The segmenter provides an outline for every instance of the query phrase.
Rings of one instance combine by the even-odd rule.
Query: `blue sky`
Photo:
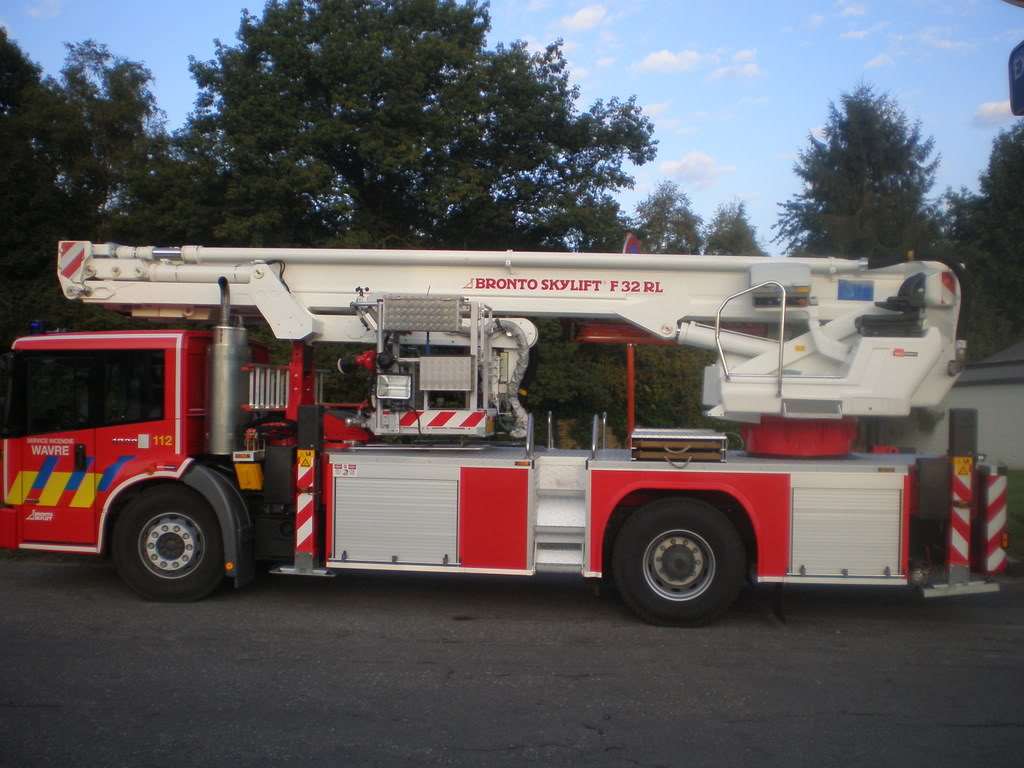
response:
[[[935,142],[941,161],[934,195],[948,187],[977,189],[977,177],[987,164],[993,137],[1013,124],[1008,105],[1007,60],[1011,49],[1024,38],[1024,10],[998,0],[647,0],[492,0],[490,45],[521,39],[539,47],[561,37],[584,110],[596,99],[635,96],[655,124],[659,148],[657,160],[635,170],[636,186],[618,198],[628,212],[664,178],[677,182],[690,196],[695,211],[708,220],[720,203],[743,199],[762,240],[773,254],[780,248],[769,243],[780,203],[801,190],[792,168],[797,152],[808,145],[808,135],[824,126],[828,104],[863,81],[891,94]],[[263,0],[177,0],[173,3],[117,0],[0,0],[0,25],[47,74],[57,74],[64,58],[64,43],[96,39],[118,55],[143,62],[155,76],[154,92],[171,129],[181,126],[192,107],[197,92],[188,72],[188,57],[212,58],[215,38],[233,44],[243,6],[260,13]]]

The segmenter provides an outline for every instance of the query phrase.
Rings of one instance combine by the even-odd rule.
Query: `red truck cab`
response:
[[[205,415],[206,359],[211,337],[207,332],[177,331],[120,331],[46,334],[18,339],[4,359],[2,488],[4,505],[0,510],[0,547],[101,553],[104,549],[105,520],[112,500],[136,482],[160,476],[180,476],[189,458],[202,452]]]

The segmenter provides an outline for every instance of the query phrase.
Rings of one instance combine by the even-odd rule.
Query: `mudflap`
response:
[[[184,482],[203,496],[216,513],[222,531],[224,544],[225,576],[234,580],[235,588],[241,588],[255,579],[255,565],[254,528],[248,508],[232,477],[213,467],[196,463],[191,466],[183,478]]]

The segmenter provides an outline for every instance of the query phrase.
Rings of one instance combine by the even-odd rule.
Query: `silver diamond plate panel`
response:
[[[472,391],[473,377],[472,357],[466,356],[430,356],[419,358],[420,373],[419,382],[419,390],[424,391]]]
[[[393,295],[384,298],[384,305],[382,329],[386,331],[421,331],[458,332],[461,326],[460,309],[460,296],[415,296]]]

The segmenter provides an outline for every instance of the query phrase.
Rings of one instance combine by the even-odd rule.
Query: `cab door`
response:
[[[14,368],[13,417],[7,431],[4,478],[5,501],[16,508],[21,545],[46,544],[93,548],[98,542],[99,518],[105,499],[125,473],[130,473],[133,461],[159,458],[173,452],[173,408],[169,408],[168,397],[174,397],[165,384],[166,350],[138,348],[134,340],[131,347],[90,351],[36,350],[17,353]]]
[[[95,544],[97,536],[93,504],[95,484],[89,473],[95,457],[95,432],[93,425],[96,417],[102,372],[102,357],[83,352],[41,351],[24,354],[18,358],[14,399],[21,407],[18,436],[7,441],[5,477],[6,502],[20,510],[20,540],[25,543],[46,542],[85,545]]]

